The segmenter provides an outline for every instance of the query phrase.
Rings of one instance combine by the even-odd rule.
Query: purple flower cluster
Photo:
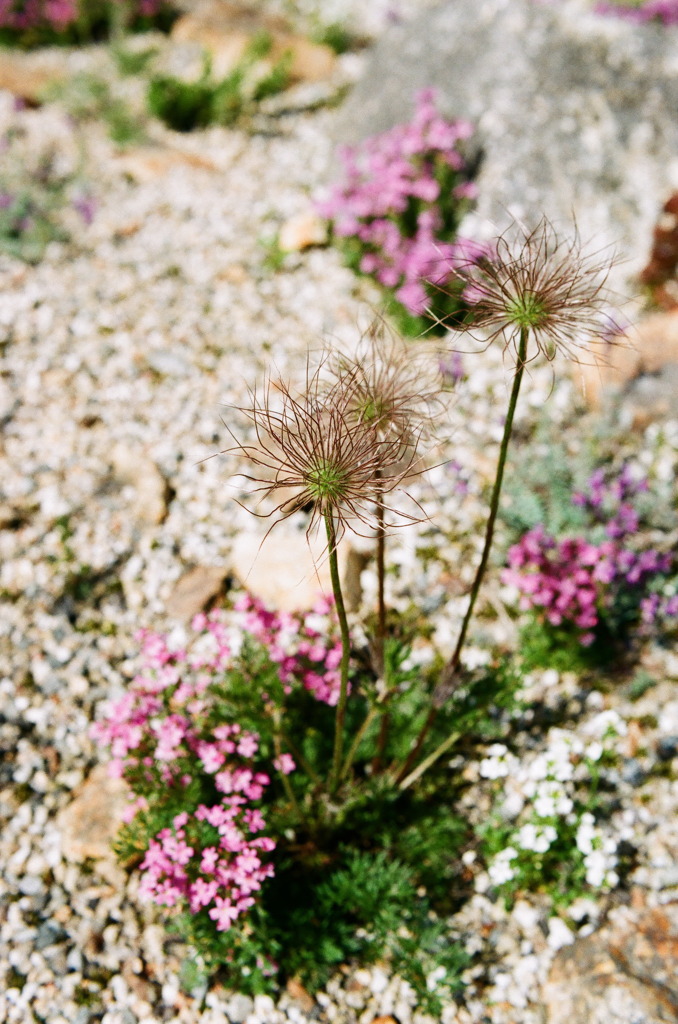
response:
[[[628,6],[613,2],[601,2],[596,4],[595,9],[597,13],[616,16],[637,23],[645,23],[655,20],[667,25],[678,25],[678,0],[648,0],[640,6]]]
[[[485,252],[484,248],[469,239],[453,238],[458,220],[467,200],[475,198],[477,188],[468,178],[466,166],[458,145],[472,134],[472,126],[468,121],[444,119],[436,110],[434,89],[418,93],[413,121],[369,139],[358,148],[345,148],[341,154],[345,178],[318,207],[320,214],[332,221],[335,236],[358,242],[359,253],[358,268],[395,292],[395,297],[409,312],[418,315],[425,311],[435,290],[445,286],[459,267],[475,260]]]
[[[0,27],[21,31],[41,26],[49,26],[59,33],[78,20],[80,10],[79,0],[19,0],[0,0]],[[158,12],[163,0],[138,0],[135,12],[142,16],[152,16]],[[118,3],[127,1],[125,0],[112,0]]]
[[[521,595],[520,607],[537,611],[541,619],[553,626],[565,624],[576,627],[581,645],[588,646],[595,640],[595,630],[601,619],[619,600],[622,595],[636,594],[639,617],[648,626],[660,617],[669,618],[678,616],[678,598],[673,595],[666,597],[648,591],[672,570],[672,556],[652,549],[638,551],[632,544],[640,524],[639,513],[632,503],[633,498],[648,489],[647,480],[636,480],[627,464],[609,485],[602,470],[596,471],[589,480],[587,490],[573,495],[573,503],[587,510],[591,517],[593,526],[602,525],[605,539],[595,544],[582,537],[567,538],[559,541],[547,533],[541,524],[526,533],[508,552],[509,567],[502,572],[502,581],[517,587]]]

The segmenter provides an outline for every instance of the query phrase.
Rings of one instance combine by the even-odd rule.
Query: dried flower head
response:
[[[335,374],[344,380],[348,395],[348,408],[357,419],[371,425],[382,439],[395,441],[401,445],[406,458],[410,458],[412,448],[416,449],[420,439],[432,435],[436,412],[441,410],[441,388],[440,373],[431,371],[431,366],[422,350],[416,351],[390,330],[382,318],[376,318],[361,338],[355,358],[340,356],[335,359]]]
[[[415,443],[406,448],[400,440],[383,436],[369,419],[356,417],[354,410],[353,374],[343,371],[329,385],[321,371],[308,372],[304,390],[297,396],[286,382],[268,379],[261,394],[251,391],[251,405],[240,410],[254,427],[254,439],[249,443],[239,443],[228,451],[237,453],[252,469],[240,475],[258,486],[252,491],[263,499],[273,497],[278,502],[271,511],[248,510],[264,518],[276,516],[273,526],[303,508],[310,511],[309,533],[329,515],[338,540],[348,526],[358,533],[361,525],[373,529],[375,505],[394,513],[405,521],[414,521],[416,517],[383,504],[383,496],[396,488],[408,473],[416,456]]]
[[[499,337],[517,353],[520,336],[526,331],[538,350],[531,359],[541,354],[551,361],[559,351],[575,359],[578,349],[600,338],[604,313],[608,306],[605,287],[614,259],[610,256],[594,255],[590,257],[583,253],[578,233],[568,240],[559,236],[550,221],[544,217],[534,229],[513,229],[496,240],[493,253],[456,271],[465,284],[463,296],[470,308],[467,320],[461,324],[450,324],[450,330],[482,330],[489,343]]]

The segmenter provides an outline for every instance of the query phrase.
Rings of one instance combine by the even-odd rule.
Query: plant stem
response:
[[[284,790],[289,800],[300,820],[303,820],[303,815],[290,781],[287,775],[280,770],[279,773]],[[274,721],[275,729],[273,739],[276,756],[279,760],[282,753],[280,730],[280,710],[278,709],[274,715]]]
[[[461,733],[453,732],[435,750],[399,783],[399,789],[402,791],[406,789],[421,777],[429,767],[437,761],[460,737]]]
[[[379,676],[383,678],[385,658],[386,619],[385,590],[385,537],[384,514],[381,491],[378,491],[376,501],[376,516],[377,524],[376,553],[378,588],[378,612],[376,642],[376,668]]]
[[[338,566],[336,531],[331,511],[326,511],[325,517],[328,545],[328,553],[331,581],[340,627],[342,647],[342,655],[340,669],[340,692],[336,708],[333,762],[329,780],[330,794],[334,794],[340,782],[344,727],[348,689],[348,675],[350,651],[350,640],[348,624],[340,581]]]
[[[355,735],[341,771],[340,778],[343,779],[348,773],[355,757],[359,746],[367,730],[374,720],[379,712],[377,705],[370,708],[363,722]]]
[[[494,483],[490,501],[490,509],[486,527],[483,550],[470,592],[469,603],[462,624],[455,649],[443,672],[443,679],[451,683],[459,667],[461,655],[479,591],[486,571],[493,540],[495,523],[498,511],[505,467],[516,407],[526,361],[529,328],[521,328],[516,366],[502,438]],[[398,783],[402,783],[408,775],[438,714],[438,708],[434,706],[431,709],[414,746],[397,778]]]

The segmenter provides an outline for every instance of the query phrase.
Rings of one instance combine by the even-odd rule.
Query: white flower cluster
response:
[[[618,846],[613,838],[605,836],[600,828],[595,825],[595,819],[591,813],[586,812],[581,817],[576,837],[576,846],[584,856],[584,863],[586,870],[586,882],[594,888],[607,889],[615,888],[619,881],[619,877],[615,869],[617,862],[616,850]]]
[[[578,817],[577,785],[588,781],[591,762],[598,762],[607,752],[614,752],[618,738],[626,733],[626,724],[615,711],[602,711],[582,725],[578,734],[559,728],[553,728],[547,733],[545,750],[519,759],[500,743],[491,745],[479,766],[480,777],[495,781],[502,780],[502,794],[498,810],[504,820],[517,822],[508,846],[499,852],[488,869],[489,879],[496,886],[514,879],[517,871],[516,859],[527,853],[544,855],[559,838],[558,823],[561,819],[571,826],[577,824],[576,846],[584,856],[587,883],[596,888],[611,888],[618,884],[616,842],[595,825],[593,815],[587,812]]]

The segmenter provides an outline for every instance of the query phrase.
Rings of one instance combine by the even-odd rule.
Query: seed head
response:
[[[521,332],[526,331],[538,350],[531,358],[541,354],[551,361],[559,351],[574,359],[578,351],[591,342],[599,341],[608,304],[605,285],[615,258],[596,254],[588,256],[583,252],[577,231],[571,239],[560,238],[550,221],[544,218],[533,230],[515,227],[495,241],[494,252],[456,271],[465,284],[463,296],[470,308],[467,319],[460,324],[450,324],[450,330],[481,331],[488,342],[502,337],[505,349],[512,348],[516,353]]]
[[[376,318],[362,337],[355,358],[341,356],[335,359],[335,372],[337,379],[342,379],[347,392],[347,406],[356,419],[373,426],[381,439],[399,442],[408,459],[423,437],[431,436],[436,412],[441,410],[439,374],[433,374],[424,357],[391,332],[382,319]]]
[[[383,496],[396,488],[407,474],[416,455],[415,447],[407,448],[398,440],[382,435],[370,419],[356,417],[353,406],[352,376],[346,371],[327,383],[321,370],[307,374],[305,389],[297,395],[287,383],[269,378],[260,394],[252,390],[250,405],[240,410],[250,422],[254,432],[254,439],[227,450],[240,456],[251,470],[240,475],[257,485],[252,492],[262,500],[271,497],[278,500],[272,511],[264,512],[248,509],[265,518],[276,516],[272,526],[302,509],[310,511],[308,536],[325,516],[331,515],[338,539],[349,526],[358,533],[361,525],[373,530],[375,505],[383,507]],[[395,509],[388,510],[412,522],[416,518]]]

